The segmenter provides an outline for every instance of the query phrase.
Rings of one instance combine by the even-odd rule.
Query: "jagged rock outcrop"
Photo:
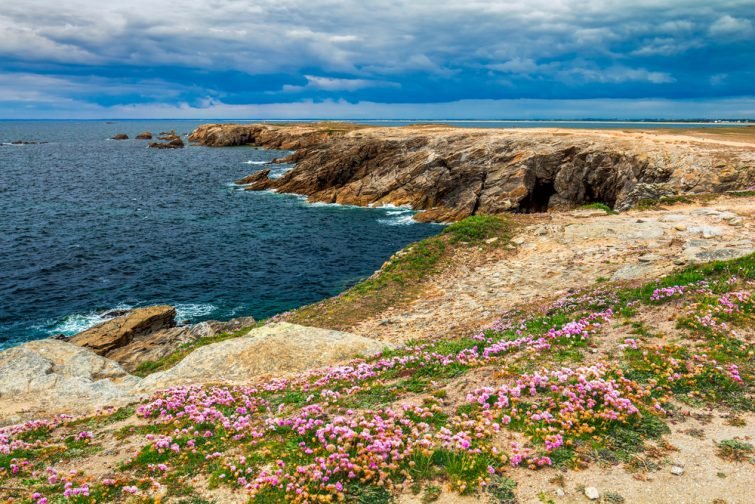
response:
[[[306,195],[312,201],[357,205],[406,204],[422,212],[416,216],[419,220],[450,221],[478,213],[493,214],[509,211],[537,211],[598,201],[620,210],[627,209],[646,196],[727,191],[746,188],[755,184],[755,145],[700,140],[690,137],[641,132],[534,129],[506,130],[453,128],[441,126],[413,126],[397,128],[371,127],[327,123],[291,125],[207,125],[199,127],[189,136],[189,140],[206,146],[255,145],[266,148],[296,150],[292,155],[276,161],[296,164],[295,168],[276,180],[261,176],[248,187],[253,190],[273,190]]]
[[[148,361],[156,361],[172,353],[182,345],[195,341],[201,337],[192,332],[190,326],[183,326],[164,329],[137,337],[125,345],[103,354],[108,358],[117,362],[130,372],[135,371],[141,363]]]
[[[261,181],[267,180],[269,175],[271,171],[269,168],[264,170],[260,170],[238,180],[234,183],[241,185],[246,185],[255,183]]]
[[[115,349],[105,354],[108,358],[116,361],[128,371],[133,372],[143,363],[149,361],[157,361],[173,353],[183,345],[194,342],[202,338],[211,337],[225,333],[229,333],[254,326],[256,322],[253,317],[243,317],[225,321],[206,321],[191,325],[176,326],[137,336],[130,342],[124,346]]]
[[[99,355],[107,356],[110,352],[127,345],[136,338],[154,333],[163,329],[171,328],[176,325],[175,319],[176,311],[174,307],[166,305],[160,305],[133,309],[124,315],[113,318],[71,337],[70,342],[76,345],[89,348]]]
[[[248,383],[253,377],[271,374],[295,373],[323,366],[362,355],[374,355],[386,347],[385,343],[349,333],[285,323],[274,323],[252,330],[245,336],[231,339],[198,348],[174,367],[166,371],[152,374],[143,380],[141,387],[147,390],[182,384],[207,383]]]
[[[243,328],[255,326],[256,321],[251,317],[242,317],[224,321],[206,321],[191,325],[176,326],[176,311],[174,307],[166,305],[158,305],[124,311],[113,311],[111,319],[64,340],[76,345],[89,348],[98,354],[116,361],[128,371],[133,371],[144,361],[156,361],[174,352],[182,345],[193,342],[201,338],[237,331]]]
[[[151,140],[153,137],[152,133],[148,131],[147,131],[140,133],[135,137],[136,139],[145,140]]]
[[[7,423],[19,418],[21,412],[46,414],[66,412],[80,414],[108,405],[116,406],[132,399],[132,389],[139,383],[139,379],[130,375],[116,362],[98,355],[89,349],[58,340],[48,339],[28,343],[0,352],[0,422]]]

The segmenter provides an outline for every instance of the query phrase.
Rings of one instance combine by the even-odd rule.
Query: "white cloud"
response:
[[[58,101],[65,101],[79,99],[95,93],[101,96],[111,97],[132,94],[137,94],[156,101],[163,101],[178,97],[186,88],[157,79],[143,79],[128,83],[119,80],[107,79],[100,77],[71,77],[48,75],[39,75],[31,73],[0,74],[0,101],[39,102],[37,103],[53,104]]]
[[[305,75],[308,82],[305,86],[284,85],[283,90],[287,92],[297,92],[309,89],[327,91],[354,91],[367,88],[382,87],[399,87],[398,83],[361,79],[350,79]]]
[[[519,74],[530,74],[546,72],[550,71],[558,67],[558,63],[539,64],[531,58],[519,58],[517,57],[503,63],[499,63],[486,65],[487,68],[501,72]]]
[[[710,27],[710,34],[714,36],[746,36],[752,33],[752,23],[749,19],[737,18],[730,15],[724,15],[717,19]]]
[[[575,77],[588,82],[608,83],[641,82],[645,81],[655,84],[675,83],[675,78],[668,73],[664,72],[649,71],[643,68],[629,68],[621,66],[614,66],[606,68],[585,68],[575,67],[562,72],[563,77]]]
[[[674,56],[685,52],[693,48],[701,47],[703,45],[701,41],[693,39],[691,40],[679,40],[675,38],[665,37],[659,37],[647,42],[630,54],[637,56]]]

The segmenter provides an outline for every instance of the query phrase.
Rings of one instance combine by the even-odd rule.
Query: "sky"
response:
[[[0,11],[0,118],[357,118],[400,119],[755,118],[755,1],[641,0],[410,0],[178,0],[2,0]]]

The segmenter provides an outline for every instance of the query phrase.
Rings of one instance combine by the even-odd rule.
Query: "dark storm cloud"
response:
[[[121,106],[131,110],[204,108],[231,105],[304,103],[351,103],[414,104],[480,100],[565,100],[650,98],[703,101],[752,96],[755,77],[755,1],[707,1],[635,2],[563,0],[505,1],[393,1],[347,2],[320,0],[227,0],[163,2],[141,0],[105,3],[91,0],[30,1],[4,6],[0,14],[0,115],[23,115],[24,111],[63,113],[67,106],[107,115],[108,108]]]

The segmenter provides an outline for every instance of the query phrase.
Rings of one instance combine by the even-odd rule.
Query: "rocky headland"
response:
[[[33,341],[0,353],[0,478],[0,497],[10,502],[77,499],[82,502],[506,502],[693,502],[749,503],[755,469],[753,385],[755,250],[754,144],[745,139],[648,132],[537,130],[516,131],[464,130],[442,127],[372,128],[333,124],[309,125],[208,125],[193,132],[190,140],[207,146],[250,145],[293,151],[285,160],[295,167],[277,180],[264,169],[236,182],[250,187],[306,194],[313,200],[364,205],[403,204],[421,210],[420,219],[457,221],[439,234],[398,251],[376,273],[340,295],[260,322],[249,318],[181,326],[171,306],[145,307],[122,313],[69,339]]]
[[[246,145],[295,151],[290,155],[275,162],[295,164],[291,171],[275,180],[260,172],[247,182],[249,190],[269,190],[306,195],[310,201],[357,205],[406,205],[421,211],[415,218],[426,221],[455,221],[471,215],[511,212],[537,212],[599,202],[618,210],[625,210],[644,200],[688,194],[717,193],[747,188],[755,185],[755,144],[719,138],[701,138],[688,135],[639,131],[544,129],[474,129],[439,126],[367,127],[335,123],[283,125],[257,124],[240,125],[218,124],[201,126],[189,135],[190,142],[212,147]]]

